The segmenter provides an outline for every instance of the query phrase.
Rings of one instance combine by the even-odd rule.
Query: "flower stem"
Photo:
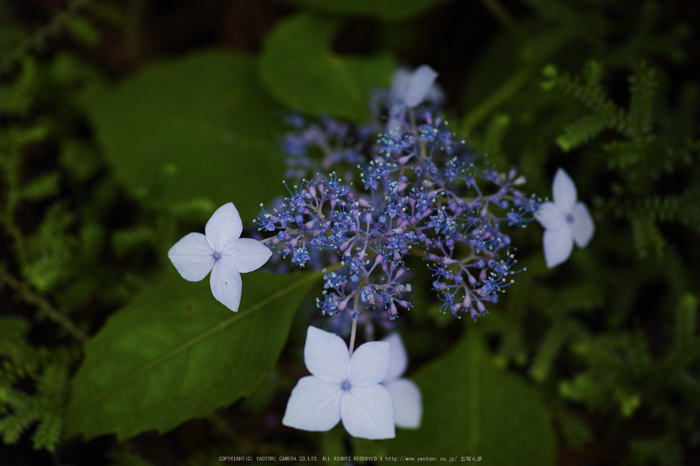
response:
[[[277,235],[273,235],[273,236],[259,240],[262,244],[265,244],[277,238]],[[290,234],[296,234],[301,232],[299,230],[291,229],[287,228],[285,231]]]
[[[351,356],[354,349],[355,338],[356,334],[357,320],[357,316],[353,317],[352,327],[350,341],[349,348],[349,352]],[[355,306],[357,307],[357,303]]]

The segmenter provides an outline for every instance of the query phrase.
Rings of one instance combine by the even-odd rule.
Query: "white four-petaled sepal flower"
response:
[[[382,339],[390,344],[390,363],[389,370],[383,384],[389,391],[393,398],[395,415],[394,419],[396,427],[415,429],[420,426],[422,414],[422,402],[420,388],[412,381],[405,378],[401,378],[407,368],[408,362],[406,350],[398,333],[393,333]]]
[[[389,110],[389,119],[387,123],[387,131],[396,131],[401,128],[406,124],[402,116],[406,108],[415,108],[427,99],[438,104],[444,100],[444,92],[434,83],[438,75],[429,65],[423,65],[412,71],[406,68],[401,67],[396,70],[393,76],[390,91],[396,100]]]
[[[346,344],[338,335],[309,326],[304,351],[304,359],[307,368],[312,375],[301,378],[291,393],[282,422],[286,426],[309,431],[328,431],[341,421],[349,434],[355,437],[370,439],[395,438],[394,409],[390,392],[381,383],[385,378],[389,368],[390,355],[389,342],[369,342],[360,346],[350,355]]]
[[[581,248],[585,247],[592,237],[595,227],[591,216],[586,206],[581,202],[577,202],[577,193],[576,186],[566,172],[560,168],[555,175],[553,183],[553,202],[547,202],[542,204],[536,214],[536,218],[545,229],[543,241],[544,250],[547,266],[551,268],[562,263],[568,258],[572,251],[574,242]]]
[[[240,238],[243,226],[240,216],[233,203],[227,203],[216,210],[205,226],[205,234],[197,233],[190,233],[177,242],[168,252],[169,258],[183,278],[189,281],[202,281],[211,270],[210,285],[215,298],[234,312],[238,311],[242,289],[242,282],[240,274],[253,271],[265,264],[272,254],[269,248],[257,240],[246,238]]]
[[[405,106],[409,108],[413,108],[419,105],[429,94],[433,89],[433,85],[438,75],[429,65],[422,65],[412,72],[402,68],[400,68],[396,71],[392,80],[391,91],[400,98]]]

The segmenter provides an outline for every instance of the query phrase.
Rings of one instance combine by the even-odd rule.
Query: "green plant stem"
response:
[[[513,37],[519,42],[523,42],[524,36],[517,24],[506,8],[497,0],[481,0],[481,2]]]
[[[532,68],[522,68],[517,72],[490,95],[464,118],[462,125],[463,128],[468,131],[472,129],[481,121],[494,110],[509,98],[523,86],[527,81],[532,71]]]
[[[42,297],[32,291],[30,287],[26,284],[21,282],[4,269],[4,267],[0,267],[0,281],[6,283],[9,287],[18,292],[24,301],[29,304],[34,305],[50,319],[61,326],[80,342],[85,343],[90,337],[77,327],[69,318],[53,308],[49,302]]]
[[[9,70],[13,63],[24,56],[28,51],[41,46],[52,36],[56,34],[64,28],[78,11],[91,2],[93,0],[74,0],[68,5],[66,9],[59,13],[46,24],[6,54],[0,61],[0,74],[4,73]]]

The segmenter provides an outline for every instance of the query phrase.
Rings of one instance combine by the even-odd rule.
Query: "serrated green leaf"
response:
[[[304,13],[300,13],[280,23],[267,38],[260,61],[261,76],[269,91],[280,101],[305,113],[317,116],[324,114],[361,120],[368,112],[366,103],[372,89],[388,86],[395,65],[393,59],[387,55],[377,55],[366,58],[334,55],[328,46],[342,23],[338,20],[323,18]]]
[[[251,393],[273,367],[286,341],[292,318],[300,300],[317,278],[318,274],[292,274],[281,276],[256,272],[243,276],[243,297],[239,312],[232,313],[212,297],[208,279],[198,283],[188,283],[178,276],[171,277],[110,317],[106,325],[85,347],[86,357],[73,382],[73,393],[66,417],[67,436],[81,433],[88,438],[107,433],[116,433],[120,440],[151,429],[165,432],[192,418],[206,416],[215,410]]]
[[[447,0],[384,0],[380,1],[372,0],[348,0],[340,1],[314,0],[293,0],[294,3],[304,7],[331,13],[350,14],[375,17],[388,20],[398,20],[407,18],[418,14],[434,5],[445,2]]]
[[[486,348],[478,335],[470,334],[454,347],[451,352],[422,369],[413,379],[421,389],[423,401],[423,415],[422,426],[416,430],[397,429],[396,439],[372,443],[371,451],[385,450],[389,456],[424,457],[448,457],[461,456],[482,457],[484,464],[503,465],[553,465],[555,461],[555,442],[549,417],[536,390],[517,377],[500,370],[495,367]],[[362,449],[366,442],[355,442]]]
[[[83,101],[96,127],[98,139],[104,147],[107,160],[119,180],[128,188],[132,195],[143,196],[158,195],[171,202],[188,201],[194,198],[208,198],[217,206],[234,201],[244,222],[249,223],[258,215],[260,203],[269,201],[275,194],[269,187],[280,183],[284,169],[283,160],[277,156],[278,150],[276,135],[282,132],[279,113],[259,83],[256,60],[250,57],[218,51],[206,51],[177,60],[155,64],[115,88],[99,88],[85,95]]]

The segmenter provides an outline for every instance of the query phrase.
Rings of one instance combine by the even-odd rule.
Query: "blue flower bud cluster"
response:
[[[297,114],[288,118],[293,130],[281,140],[282,149],[288,154],[289,174],[302,180],[288,189],[289,195],[272,209],[264,210],[256,222],[264,233],[275,233],[264,241],[297,266],[323,268],[324,289],[316,304],[325,315],[334,315],[348,311],[353,318],[361,311],[382,312],[393,320],[411,306],[406,260],[411,256],[421,257],[432,272],[434,289],[442,303],[441,310],[458,316],[465,312],[475,319],[487,312],[486,303],[494,303],[517,271],[510,237],[501,231],[501,225],[520,227],[533,220],[539,202],[519,190],[526,180],[514,168],[502,174],[467,149],[465,142],[457,140],[431,102],[408,109],[389,91],[375,93],[371,105],[373,119],[365,125],[355,125],[324,118],[317,122],[308,122]],[[338,172],[345,178],[354,177],[355,182],[343,181]],[[385,123],[389,118],[392,128]]]

